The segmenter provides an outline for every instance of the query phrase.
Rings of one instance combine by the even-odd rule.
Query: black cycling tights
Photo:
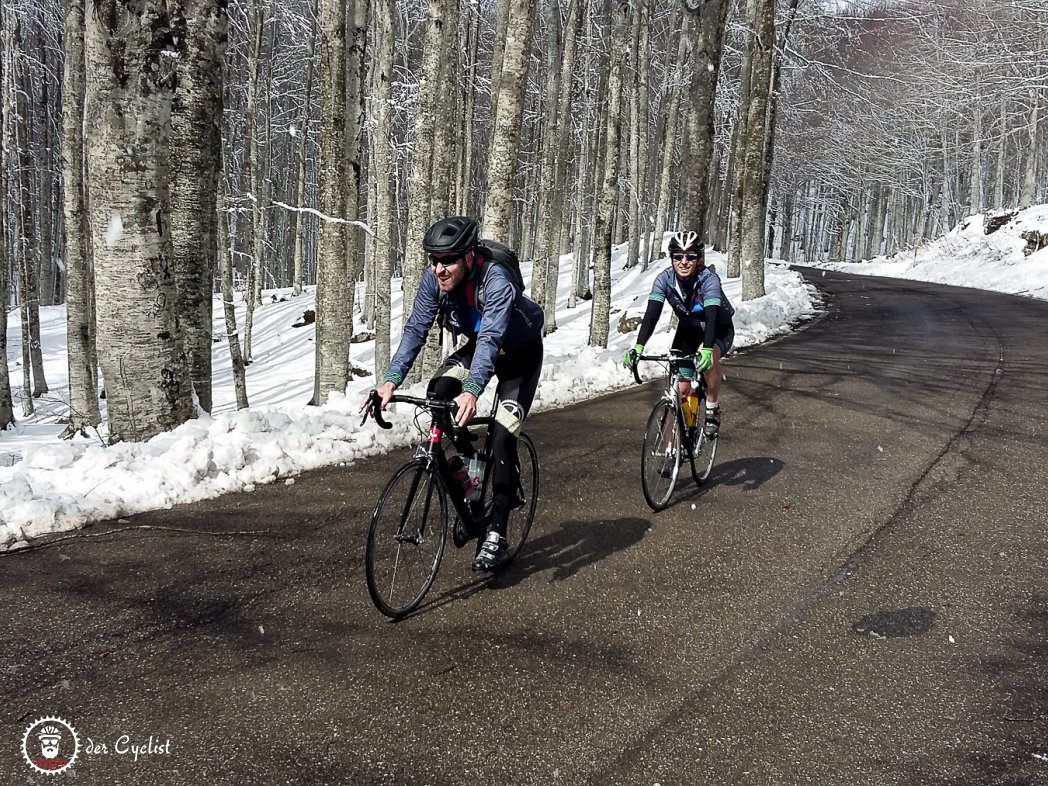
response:
[[[540,339],[529,347],[498,357],[495,364],[496,388],[500,403],[492,433],[492,472],[494,512],[491,529],[505,535],[506,522],[518,483],[519,470],[517,453],[518,441],[516,436],[533,403],[540,375],[543,357],[542,343]],[[470,342],[446,359],[428,386],[429,394],[449,400],[460,395],[475,349],[475,342]]]

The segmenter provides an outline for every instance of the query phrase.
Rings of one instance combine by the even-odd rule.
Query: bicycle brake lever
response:
[[[360,424],[363,426],[369,415],[373,417],[378,425],[384,429],[391,429],[393,426],[382,417],[382,412],[379,405],[380,403],[376,389],[372,389],[369,395],[363,418]]]

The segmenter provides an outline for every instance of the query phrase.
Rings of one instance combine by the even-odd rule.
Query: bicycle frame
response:
[[[467,500],[462,495],[450,468],[442,441],[445,434],[442,424],[449,421],[455,408],[454,401],[444,401],[397,394],[390,398],[390,403],[402,402],[416,406],[430,414],[430,426],[424,440],[416,449],[416,458],[425,459],[428,467],[436,469],[436,475],[451,501],[453,508],[468,529],[476,529],[479,523]],[[492,425],[495,420],[493,415],[473,419],[468,426],[484,427],[486,434],[482,455],[486,458],[480,498],[485,500],[491,475],[491,459]],[[365,414],[365,420],[370,413],[382,428],[392,428],[390,424],[382,418],[381,410],[372,405]],[[467,428],[468,438],[473,439]]]
[[[706,383],[701,371],[695,380],[687,380],[681,373],[681,364],[698,357],[698,353],[684,355],[672,350],[664,355],[640,355],[636,361],[647,360],[666,364],[666,386],[659,400],[653,408],[645,434],[645,448],[642,454],[641,478],[645,497],[651,507],[657,511],[666,507],[675,487],[682,458],[686,457],[694,480],[700,485],[708,475],[716,453],[716,442],[706,438],[699,426],[697,413],[693,424],[689,427],[685,421],[680,388],[682,382],[687,381],[695,387],[697,395],[704,400],[706,396]],[[648,441],[652,419],[661,406],[672,412],[673,428],[668,425],[670,421],[663,420],[660,439],[673,442],[677,453],[670,476],[663,474],[665,469],[658,472],[670,482],[661,488],[656,480],[655,486],[649,485],[648,464]],[[637,362],[631,368],[638,384],[643,384],[637,369]],[[697,454],[709,457],[700,459],[703,469],[699,471],[696,464]],[[677,437],[670,440],[672,429],[677,430]]]
[[[662,399],[670,402],[675,408],[681,428],[685,428],[679,388],[680,382],[686,379],[681,373],[679,364],[699,357],[699,353],[687,354],[680,354],[672,350],[666,355],[642,355],[637,357],[637,361],[645,360],[666,363],[666,388],[662,395]],[[696,394],[704,400],[706,396],[706,382],[703,372],[696,371],[696,378],[688,381],[696,387]],[[638,363],[631,367],[637,384],[643,384],[638,371]]]

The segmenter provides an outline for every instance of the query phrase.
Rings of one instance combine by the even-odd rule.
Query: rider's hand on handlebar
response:
[[[699,371],[704,372],[710,369],[712,364],[713,351],[712,348],[702,348],[698,350],[700,355],[697,366]]]
[[[635,347],[626,351],[623,358],[623,366],[626,368],[633,368],[637,364],[639,356],[643,353],[644,346],[641,344],[636,344]]]
[[[379,409],[384,411],[396,389],[396,385],[393,382],[387,381],[376,387],[373,391],[379,398]],[[358,411],[363,412],[368,405],[371,398],[372,391],[369,391],[362,401]]]
[[[472,420],[476,413],[477,409],[477,397],[469,392],[464,392],[455,398],[456,409],[454,417],[457,425],[461,427],[465,427]]]

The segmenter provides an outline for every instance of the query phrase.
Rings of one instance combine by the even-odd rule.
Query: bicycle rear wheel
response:
[[[515,558],[525,542],[530,531],[536,510],[539,490],[539,468],[537,454],[533,441],[528,435],[521,433],[518,439],[519,484],[515,504],[509,515],[506,534],[508,547],[499,565],[506,565]]]
[[[416,459],[401,467],[383,489],[373,514],[369,529],[365,554],[366,581],[370,596],[380,612],[391,618],[401,617],[416,609],[435,580],[445,547],[448,517],[447,495],[436,475],[422,460]]]
[[[682,438],[677,410],[672,403],[664,399],[657,403],[649,416],[645,430],[641,461],[642,488],[646,501],[653,510],[659,511],[666,507],[673,492],[680,467]]]

